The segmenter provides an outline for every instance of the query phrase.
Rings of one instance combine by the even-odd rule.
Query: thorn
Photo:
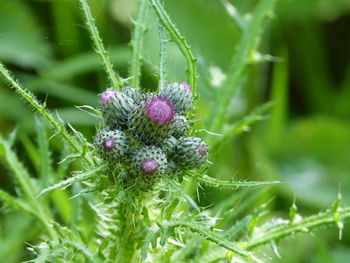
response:
[[[276,240],[272,240],[272,242],[270,244],[273,250],[277,257],[281,259],[280,253],[279,253],[277,245],[275,241]]]

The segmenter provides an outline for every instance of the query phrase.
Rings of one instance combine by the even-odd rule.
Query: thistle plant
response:
[[[248,192],[250,188],[279,187],[280,181],[249,181],[221,180],[208,175],[208,170],[215,160],[214,156],[229,138],[243,131],[245,127],[259,120],[270,104],[264,105],[237,123],[231,124],[229,118],[230,104],[258,46],[258,41],[274,9],[276,0],[261,0],[247,21],[240,20],[239,14],[233,15],[233,19],[242,26],[242,38],[227,74],[227,78],[219,88],[223,98],[215,100],[216,107],[204,130],[196,128],[196,106],[199,96],[197,92],[197,61],[187,41],[177,28],[159,0],[140,0],[131,45],[130,74],[125,79],[115,72],[97,28],[86,0],[78,0],[95,50],[99,56],[109,83],[104,92],[95,96],[101,106],[97,109],[89,107],[98,117],[96,134],[93,142],[89,142],[83,135],[59,117],[53,114],[28,90],[21,86],[4,65],[0,63],[0,75],[4,82],[22,97],[42,118],[36,120],[38,143],[37,147],[40,154],[40,174],[31,176],[13,149],[15,132],[6,139],[0,135],[0,156],[11,172],[20,189],[16,196],[0,189],[0,201],[21,213],[30,215],[43,228],[38,243],[28,245],[32,255],[32,262],[240,262],[268,262],[269,258],[255,248],[270,244],[275,249],[279,240],[297,233],[308,233],[316,227],[335,225],[341,233],[345,222],[350,219],[350,207],[341,206],[341,194],[331,208],[314,215],[305,217],[299,214],[295,203],[291,206],[289,218],[265,218],[269,203],[255,206],[260,194]],[[159,87],[147,92],[141,82],[142,51],[147,10],[156,14],[159,25],[160,46]],[[186,64],[186,80],[179,79],[175,82],[169,82],[166,77],[166,37],[171,39],[184,57]],[[202,207],[197,204],[194,193],[201,186],[232,190],[232,197],[212,207]],[[64,144],[61,161],[53,168],[48,142],[48,132],[41,119],[46,121],[54,135],[60,138]],[[65,217],[65,212],[60,210],[61,201],[69,203],[75,212],[72,218]],[[67,177],[72,162],[81,170]],[[251,213],[244,213],[249,206],[254,208]],[[85,219],[82,215],[87,209],[89,217]]]

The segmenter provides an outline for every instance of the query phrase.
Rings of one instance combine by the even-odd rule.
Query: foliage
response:
[[[139,0],[137,13],[133,28],[128,79],[114,71],[113,65],[126,64],[119,57],[126,57],[126,49],[119,47],[110,49],[105,47],[92,12],[86,0],[79,0],[80,8],[91,40],[105,73],[103,84],[118,89],[128,84],[148,92],[147,85],[162,88],[173,77],[177,81],[182,77],[173,73],[170,58],[175,46],[182,56],[186,80],[192,86],[198,107],[190,112],[189,119],[194,120],[199,116],[204,116],[203,101],[209,96],[212,109],[211,114],[207,114],[205,122],[192,123],[190,134],[206,138],[214,165],[183,173],[177,177],[165,176],[149,192],[123,185],[113,176],[128,177],[121,170],[103,161],[97,156],[88,136],[74,128],[70,123],[79,124],[80,114],[75,119],[69,110],[70,119],[61,116],[62,111],[52,114],[47,108],[45,99],[43,103],[31,91],[47,92],[51,85],[54,97],[76,103],[91,104],[77,107],[86,113],[100,121],[101,113],[96,108],[97,97],[91,91],[80,88],[78,83],[71,84],[67,81],[74,76],[99,68],[96,58],[89,52],[56,64],[49,55],[45,55],[49,50],[38,34],[32,39],[38,49],[26,59],[22,66],[39,69],[39,77],[28,77],[26,90],[4,64],[0,63],[0,76],[41,118],[35,117],[36,144],[28,135],[13,131],[7,137],[0,135],[0,157],[13,181],[11,186],[0,190],[0,202],[4,204],[3,222],[21,222],[15,232],[4,225],[4,238],[0,236],[1,244],[6,244],[0,250],[0,255],[6,256],[15,251],[10,261],[23,260],[18,252],[26,242],[30,242],[30,262],[140,262],[202,262],[269,262],[265,245],[270,244],[277,255],[280,239],[300,233],[310,233],[314,228],[331,225],[337,226],[341,238],[345,222],[350,219],[350,208],[342,205],[340,192],[335,203],[328,210],[322,202],[317,204],[324,211],[308,216],[301,215],[295,203],[289,208],[289,217],[282,217],[273,212],[271,196],[266,194],[268,190],[250,190],[270,186],[271,191],[280,191],[282,197],[287,195],[288,184],[280,180],[290,176],[290,165],[302,165],[308,158],[294,158],[300,149],[294,147],[296,141],[300,140],[311,149],[317,146],[324,138],[308,126],[307,132],[300,132],[300,127],[308,123],[293,123],[295,127],[287,132],[285,127],[287,100],[286,83],[288,69],[285,63],[274,63],[271,98],[277,102],[264,104],[234,122],[231,104],[245,92],[240,90],[251,69],[275,58],[258,52],[264,31],[273,16],[277,1],[261,0],[254,6],[237,5],[237,9],[229,1],[223,1],[223,5],[240,33],[235,54],[224,73],[214,67],[207,67],[200,59],[198,65],[190,40],[177,27],[171,15],[159,0]],[[247,143],[251,156],[250,167],[255,162],[265,163],[256,171],[273,180],[231,180],[221,176],[217,164],[226,159],[221,157],[234,136],[240,135],[255,123],[266,119],[264,115],[271,107],[271,119],[267,120],[261,142],[251,139]],[[317,96],[314,106],[310,104],[311,110],[329,107],[329,102],[313,88],[319,83],[309,74],[307,78],[311,93]],[[208,186],[218,193],[222,190],[230,192],[229,196],[211,206],[201,200],[201,196],[211,191]],[[147,51],[156,41],[159,42],[158,65],[153,61],[148,62]],[[5,62],[18,63],[21,56],[2,56],[0,44],[0,58]],[[313,159],[337,164],[321,151]],[[160,37],[147,40],[146,30],[148,24]],[[68,3],[66,18],[73,19],[74,4]],[[276,52],[288,61],[288,55],[283,46]],[[147,71],[158,74],[159,78],[144,79]],[[63,8],[62,3],[54,1],[56,13]],[[333,110],[346,115],[344,108],[340,105]],[[35,25],[34,19],[28,16],[28,27]],[[300,41],[311,42],[318,39],[311,36]],[[292,142],[283,142],[283,133],[287,134]],[[346,167],[347,157],[337,167]],[[1,2],[9,11],[15,8]],[[284,160],[275,165],[281,156],[287,156]],[[249,15],[243,15],[241,10],[249,10]],[[33,224],[31,231],[22,230]],[[211,79],[206,79],[208,72],[213,75]],[[327,131],[332,134],[342,128]],[[279,175],[279,171],[286,171],[285,176]],[[229,169],[232,177],[232,166],[229,162]],[[289,148],[282,151],[281,144]],[[74,52],[66,47],[64,52]],[[340,133],[340,139],[348,135]],[[308,193],[300,193],[301,199]],[[208,89],[199,89],[201,84]],[[63,147],[56,146],[62,141]],[[76,34],[73,29],[69,34]],[[61,92],[54,91],[59,87]]]

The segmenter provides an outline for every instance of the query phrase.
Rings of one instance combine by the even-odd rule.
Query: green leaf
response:
[[[200,209],[194,200],[182,189],[180,185],[171,179],[169,180],[169,184],[185,198],[198,213],[200,213]]]
[[[1,146],[0,156],[6,163],[13,173],[15,177],[17,182],[21,188],[23,192],[26,197],[32,200],[34,200],[37,190],[30,177],[28,172],[24,167],[22,163],[19,160],[17,156],[12,150],[9,145],[7,141],[0,135],[0,148]]]
[[[179,221],[170,221],[162,223],[162,225],[175,228],[180,227],[182,227],[190,230],[195,233],[197,233],[207,240],[211,241],[217,245],[244,257],[250,257],[252,254],[244,249],[234,245],[234,244],[228,241],[224,238],[213,231],[207,228],[206,228],[201,224],[195,223],[197,222]]]
[[[34,214],[33,210],[24,202],[21,200],[12,196],[6,192],[0,189],[0,200],[2,200],[7,204],[16,209],[26,213],[33,214]]]
[[[155,232],[151,230],[148,230],[145,238],[142,243],[141,252],[141,261],[144,261],[147,257],[147,251],[149,246],[152,242],[153,239],[157,237],[158,232],[157,231]]]
[[[229,181],[221,180],[205,175],[201,175],[203,176],[199,176],[193,177],[195,180],[201,183],[204,183],[205,185],[217,188],[227,188],[231,189],[246,188],[253,188],[276,184],[280,184],[283,182],[277,181],[265,181],[267,182],[259,181]]]
[[[259,231],[256,233],[248,240],[244,243],[244,247],[249,250],[265,244],[267,244],[273,241],[277,241],[285,237],[292,235],[296,233],[307,233],[314,228],[326,225],[336,225],[335,219],[334,217],[335,213],[331,208],[325,211],[318,214],[303,218],[297,222],[284,221],[278,224],[265,224],[265,226],[259,228]],[[344,222],[350,220],[350,207],[346,207],[337,209],[337,216],[340,221]]]
[[[95,176],[97,176],[98,172],[102,171],[107,165],[108,164],[102,164],[102,165],[95,167],[94,167],[90,170],[83,172],[81,172],[69,178],[51,186],[46,188],[40,192],[38,196],[36,197],[39,197],[48,192],[52,191],[56,189],[61,188],[63,189],[76,182],[87,180]]]
[[[40,155],[40,172],[39,179],[42,185],[46,186],[52,177],[51,162],[52,164],[51,155],[49,149],[47,133],[46,132],[46,128],[38,117],[35,119],[36,123],[36,129],[37,133],[38,147]]]

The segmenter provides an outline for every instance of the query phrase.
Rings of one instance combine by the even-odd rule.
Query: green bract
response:
[[[129,97],[133,99],[135,103],[139,102],[142,97],[142,95],[138,90],[134,88],[129,86],[126,86],[120,91],[124,94]]]
[[[138,149],[133,155],[131,165],[133,170],[136,174],[146,176],[148,177],[152,176],[153,178],[160,176],[164,174],[167,168],[167,160],[166,156],[161,149],[155,146],[143,146]]]
[[[173,122],[171,130],[171,135],[177,138],[184,136],[189,130],[190,129],[190,125],[186,117],[180,115],[176,115]]]
[[[208,157],[208,152],[207,145],[203,141],[203,140],[197,137],[188,137],[180,140],[176,147],[175,152],[174,158],[178,165],[183,168],[189,169],[193,169],[198,168],[205,163]]]
[[[165,104],[165,109],[156,105],[153,107],[152,105],[156,102],[164,100],[163,98],[159,98],[156,96],[151,96],[149,95],[144,98],[138,105],[136,109],[132,112],[129,119],[128,124],[129,131],[133,137],[140,142],[147,144],[161,143],[164,138],[170,135],[172,120],[175,113],[174,112],[171,104]]]
[[[100,95],[100,102],[103,115],[107,126],[111,128],[119,128],[124,127],[130,115],[135,109],[137,106],[133,99],[121,92],[116,91],[111,89],[108,89]]]
[[[169,136],[165,138],[160,145],[160,146],[164,153],[165,153],[169,156],[171,156],[173,154],[176,147],[178,143],[178,140],[172,136]]]
[[[97,133],[97,134],[94,138],[94,143],[101,157],[106,160],[114,162],[119,162],[125,158],[130,149],[130,139],[122,131],[115,129],[116,130],[103,129]]]
[[[174,83],[164,86],[160,91],[160,95],[161,95],[171,100],[173,103],[177,112],[180,114],[187,114],[190,109],[192,108],[193,100],[192,90],[191,88],[187,83],[183,82],[184,83]]]

